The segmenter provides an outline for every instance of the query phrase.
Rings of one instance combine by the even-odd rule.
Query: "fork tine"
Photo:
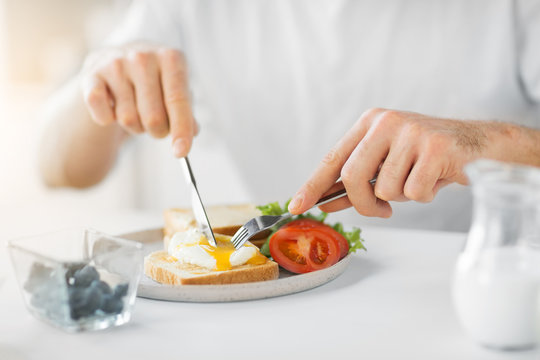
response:
[[[234,246],[235,246],[235,250],[237,250],[241,248],[248,240],[249,236],[245,235],[239,239],[238,240]]]
[[[242,247],[247,240],[248,236],[247,235],[243,235],[245,236],[238,237],[233,245],[235,249],[236,250],[237,250]]]
[[[238,243],[242,241],[248,235],[248,231],[246,230],[245,230],[237,236],[233,241],[232,239],[233,245],[238,246]]]
[[[234,240],[233,245],[236,248],[234,249],[239,249],[247,240],[249,237],[249,233],[247,232],[245,232],[240,235]]]
[[[239,243],[245,238],[248,233],[248,229],[242,226],[233,236],[231,240],[232,243],[235,248],[237,248]]]
[[[242,247],[247,240],[248,236],[246,235],[239,237],[235,243],[232,245],[236,248],[234,249],[237,250]]]
[[[242,226],[238,231],[234,234],[232,239],[235,239],[242,235],[245,235],[243,234],[247,233],[248,229]]]

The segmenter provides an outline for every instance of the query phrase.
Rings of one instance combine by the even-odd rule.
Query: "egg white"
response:
[[[170,240],[168,248],[168,253],[182,263],[195,265],[212,270],[216,269],[217,260],[207,252],[200,246],[200,242],[204,240],[204,236],[198,229],[192,229],[182,232],[177,232]],[[231,266],[239,266],[247,263],[257,253],[257,249],[253,246],[246,245],[230,254],[230,262]]]

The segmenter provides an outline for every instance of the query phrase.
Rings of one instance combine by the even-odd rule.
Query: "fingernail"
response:
[[[291,211],[292,211],[300,209],[304,201],[304,197],[303,193],[298,193],[300,194],[295,195],[289,204],[288,208],[290,212]]]
[[[187,155],[188,147],[188,142],[183,138],[179,138],[174,141],[173,146],[173,151],[175,156],[178,157],[183,157]]]

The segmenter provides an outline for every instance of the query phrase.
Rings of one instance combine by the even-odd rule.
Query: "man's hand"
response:
[[[178,157],[185,156],[190,151],[193,136],[197,134],[198,128],[192,114],[186,64],[183,54],[178,50],[150,45],[135,44],[121,48],[104,49],[87,57],[82,74],[82,85],[84,100],[94,121],[101,125],[116,123],[131,134],[147,132],[153,137],[161,138],[171,134],[174,154]]]
[[[400,201],[413,200],[421,202],[430,202],[441,187],[454,182],[466,185],[467,179],[462,169],[465,164],[477,158],[483,157],[503,159],[504,145],[502,141],[498,144],[492,141],[496,138],[511,138],[517,136],[518,129],[507,124],[490,122],[449,120],[429,117],[415,113],[378,109],[371,109],[363,114],[351,129],[324,158],[314,173],[293,198],[289,206],[290,212],[294,214],[302,213],[312,207],[321,196],[345,186],[348,196],[320,207],[325,211],[332,212],[353,206],[361,214],[366,216],[389,217],[393,214],[389,201]],[[368,180],[377,177],[375,185],[371,185]]]

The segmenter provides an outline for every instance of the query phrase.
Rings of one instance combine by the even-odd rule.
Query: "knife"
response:
[[[206,211],[201,199],[197,188],[196,183],[189,161],[187,157],[184,157],[179,159],[183,169],[186,180],[188,184],[191,188],[191,204],[193,213],[200,230],[206,237],[211,245],[215,247],[217,246],[216,240],[208,219]]]

